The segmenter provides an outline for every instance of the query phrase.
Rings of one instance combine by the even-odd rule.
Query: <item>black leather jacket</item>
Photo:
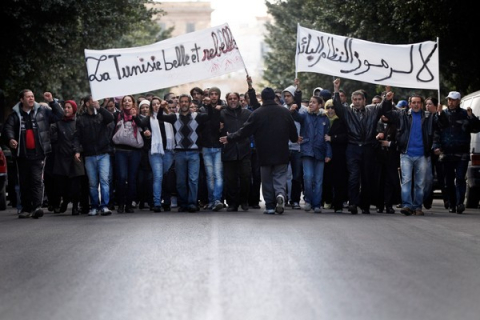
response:
[[[347,125],[348,133],[348,142],[352,144],[363,145],[372,144],[376,144],[377,124],[383,113],[382,105],[385,104],[391,108],[391,102],[385,99],[382,102],[382,104],[372,105],[365,106],[363,109],[357,110],[349,106],[344,106],[340,100],[339,94],[337,91],[334,96],[333,103],[336,115],[341,119],[343,119]],[[362,115],[362,120],[360,119],[360,115]]]

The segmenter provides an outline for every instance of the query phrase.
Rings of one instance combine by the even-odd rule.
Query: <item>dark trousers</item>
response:
[[[374,165],[375,161],[375,155],[373,145],[364,145],[360,146],[355,144],[348,144],[346,152],[347,160],[347,165],[349,176],[348,194],[349,196],[350,205],[354,205],[359,206],[363,209],[368,209],[372,201],[372,192],[374,189],[374,170],[376,170]]]
[[[289,161],[291,169],[292,175],[291,186],[290,197],[289,201],[293,204],[295,202],[300,202],[301,192],[302,194],[303,176],[303,167],[302,162],[301,155],[300,151],[290,150],[290,157]]]
[[[175,166],[175,162],[174,160],[171,166],[168,171],[164,174],[162,182],[162,193],[161,197],[163,200],[163,207],[170,207],[171,205],[171,197],[177,195],[176,188],[176,177]]]
[[[347,200],[347,195],[348,175],[346,169],[346,161],[345,156],[342,158],[337,158],[333,157],[331,161],[325,164],[324,171],[323,198],[325,203],[331,203],[334,210],[341,210],[343,207],[343,202]]]
[[[138,203],[143,205],[146,201],[149,206],[153,206],[153,174],[150,168],[139,168],[137,175],[137,195]]]
[[[73,177],[69,178],[68,176],[54,175],[54,182],[55,184],[54,189],[55,201],[54,206],[58,206],[60,203],[60,199],[63,198],[63,202],[67,203],[71,202],[73,203],[77,203],[80,201],[81,187],[81,182],[82,176]]]
[[[258,156],[256,149],[252,149],[251,160],[251,179],[249,196],[249,200],[248,202],[250,206],[258,205],[260,202],[260,195],[261,181],[260,166]]]
[[[20,190],[22,209],[25,212],[31,212],[38,208],[41,208],[43,200],[44,191],[43,176],[45,161],[44,159],[37,160],[33,160],[22,158],[17,158],[17,170]]]
[[[466,190],[466,180],[465,178],[469,160],[457,160],[453,161],[445,161],[444,164],[446,183],[450,206],[453,208],[458,205],[464,203]]]
[[[248,204],[249,191],[250,187],[251,169],[251,163],[249,158],[247,158],[242,160],[228,161],[223,162],[225,185],[226,197],[227,203],[229,207],[237,207],[241,204]]]

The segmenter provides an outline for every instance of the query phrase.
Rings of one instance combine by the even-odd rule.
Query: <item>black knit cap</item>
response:
[[[262,90],[261,95],[262,101],[270,100],[274,100],[276,96],[274,90],[272,88],[268,87],[266,87],[266,88]]]

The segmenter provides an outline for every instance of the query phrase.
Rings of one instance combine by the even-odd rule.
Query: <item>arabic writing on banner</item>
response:
[[[313,72],[382,85],[387,85],[399,87],[425,89],[439,89],[439,68],[437,43],[430,41],[405,45],[388,45],[335,35],[305,28],[298,25],[296,51],[296,72]]]
[[[245,68],[243,61],[235,40],[227,23],[219,26],[187,34],[155,43],[147,46],[120,49],[94,50],[85,49],[85,57],[92,96],[96,100],[109,97],[140,93],[215,77]]]

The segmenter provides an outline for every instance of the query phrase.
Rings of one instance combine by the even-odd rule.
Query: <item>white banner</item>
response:
[[[388,45],[334,35],[298,26],[297,33],[296,66],[296,72],[314,72],[376,84],[408,88],[429,89],[439,89],[439,64],[437,43],[430,41],[420,43],[404,45]]]
[[[155,43],[147,46],[120,49],[94,50],[85,49],[85,57],[92,96],[96,100],[104,98],[147,92],[152,90],[164,88],[215,77],[245,68],[243,61],[235,40],[227,23],[219,26],[187,34]]]

